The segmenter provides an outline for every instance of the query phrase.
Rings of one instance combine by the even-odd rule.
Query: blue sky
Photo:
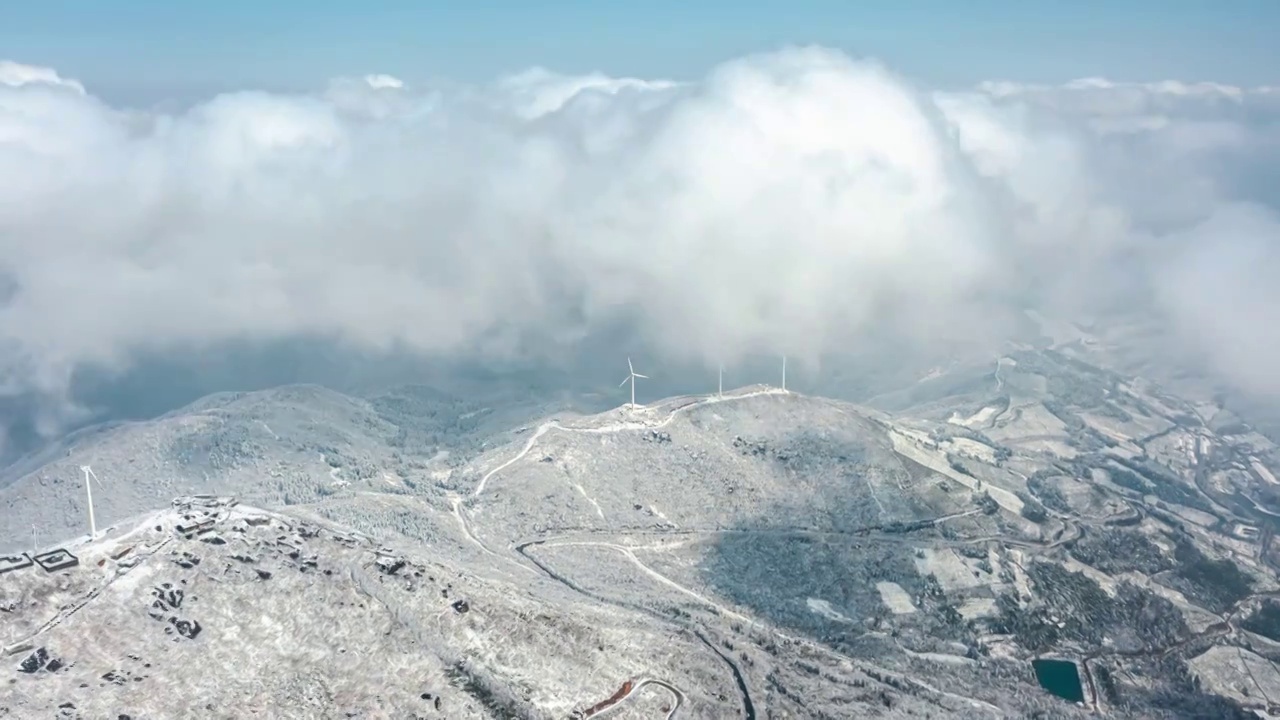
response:
[[[0,58],[56,67],[64,75],[84,80],[96,93],[138,100],[197,95],[230,88],[295,89],[317,87],[329,76],[384,72],[412,80],[439,76],[475,81],[538,64],[566,73],[600,70],[610,74],[694,78],[722,59],[792,43],[817,43],[883,59],[899,71],[927,84],[956,85],[992,78],[1052,82],[1092,75],[1124,80],[1183,79],[1258,84],[1280,82],[1280,0],[779,0],[611,2],[607,0],[334,1],[308,0],[185,2],[177,0],[43,0],[6,7],[0,32]]]

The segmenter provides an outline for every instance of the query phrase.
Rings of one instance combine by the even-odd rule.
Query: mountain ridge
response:
[[[670,717],[858,716],[1075,716],[1099,708],[1155,719],[1263,709],[1269,650],[1250,640],[1244,625],[1269,631],[1267,609],[1280,592],[1265,511],[1266,470],[1275,449],[1253,435],[1220,435],[1179,404],[1047,354],[1000,364],[998,375],[925,385],[894,413],[760,385],[583,415],[568,407],[512,415],[430,392],[358,400],[306,387],[216,400],[216,408],[169,416],[157,425],[190,442],[141,459],[210,469],[219,451],[228,468],[202,489],[224,495],[290,469],[298,495],[266,513],[274,527],[315,525],[326,538],[367,537],[355,555],[312,537],[303,549],[285,532],[253,537],[237,516],[189,533],[168,530],[168,551],[202,556],[196,570],[149,559],[142,566],[177,567],[218,585],[252,578],[236,555],[263,560],[268,546],[291,545],[267,572],[300,572],[315,598],[364,597],[427,656],[449,710],[436,715],[403,686],[382,704],[333,675],[336,657],[316,655],[305,665],[315,685],[277,688],[316,716],[413,712],[425,717],[585,717],[592,708]],[[99,669],[135,641],[120,633],[146,616],[141,604],[113,630],[94,630],[84,642],[55,631],[42,636],[47,652]],[[103,515],[108,531],[86,547],[90,575],[67,569],[48,581],[74,585],[120,569],[106,545],[147,529],[152,515]],[[435,577],[467,589],[467,612],[407,590],[380,548]],[[1067,658],[1080,673],[1084,709],[1041,691],[1028,661],[1043,656]],[[304,587],[254,581],[268,619]],[[43,687],[67,688],[57,672],[20,687],[26,707],[47,707]],[[1253,694],[1233,689],[1227,647],[1252,664]],[[308,606],[296,631],[308,638],[337,621]],[[203,635],[218,658],[251,651],[230,636]],[[66,482],[46,489],[71,509],[80,487]],[[176,670],[148,676],[156,689],[190,682]],[[445,616],[466,624],[443,634],[427,619]],[[135,600],[123,595],[102,606],[103,620]],[[249,598],[230,591],[209,608],[240,606]],[[228,669],[222,699],[242,676]],[[329,554],[334,563],[307,566],[304,560]],[[92,622],[96,600],[75,616]],[[459,428],[437,444],[437,428]]]

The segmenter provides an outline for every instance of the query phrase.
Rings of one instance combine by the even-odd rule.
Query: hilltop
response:
[[[352,397],[315,385],[292,385],[259,392],[215,394],[153,420],[116,424],[88,429],[5,470],[0,479],[0,527],[7,528],[0,550],[29,548],[32,523],[45,542],[87,532],[87,511],[81,466],[89,464],[104,483],[95,493],[95,511],[100,525],[127,518],[178,495],[209,494],[234,496],[245,502],[270,507],[313,502],[342,492],[369,491],[411,494],[414,481],[422,482],[480,451],[488,437],[524,419],[547,411],[548,405],[487,406],[423,386],[406,386],[365,398]]]

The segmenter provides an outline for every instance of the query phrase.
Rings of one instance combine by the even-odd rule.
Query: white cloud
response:
[[[1280,357],[1280,333],[1276,329],[1276,320],[1280,315],[1280,292],[1275,283],[1280,274],[1280,214],[1253,205],[1224,205],[1206,222],[1166,239],[1174,247],[1158,261],[1165,265],[1155,288],[1163,308],[1171,315],[1176,332],[1212,364],[1244,387],[1274,397],[1280,397],[1280,380],[1275,363]]]
[[[370,87],[374,89],[402,89],[404,85],[403,81],[393,76],[382,74],[369,74],[364,77],[365,83]]]
[[[319,335],[374,348],[405,346],[424,353],[455,354],[502,347],[514,353],[620,322],[634,323],[642,343],[672,359],[706,361],[768,351],[813,359],[854,345],[873,332],[925,343],[1000,339],[1008,332],[1016,298],[1066,314],[1087,312],[1120,298],[1141,298],[1197,351],[1251,337],[1248,353],[1209,353],[1233,378],[1257,383],[1257,368],[1276,361],[1275,330],[1255,326],[1280,303],[1264,279],[1276,260],[1277,222],[1241,178],[1239,152],[1275,152],[1277,94],[1208,84],[1129,85],[1093,80],[1046,88],[995,82],[964,93],[929,92],[878,66],[815,47],[740,58],[693,82],[559,76],[539,68],[483,86],[414,88],[387,76],[339,79],[316,95],[226,94],[175,115],[140,115],[110,107],[49,70],[0,64],[0,272],[9,291],[0,311],[0,368],[6,385],[60,397],[72,368],[86,363],[121,365],[141,351],[205,347],[218,342]],[[1202,297],[1234,297],[1251,308],[1200,337],[1191,331],[1224,309]]]
[[[538,66],[520,73],[502,78],[497,84],[503,106],[523,119],[532,120],[562,109],[567,103],[584,96],[594,96],[604,98],[626,93],[639,93],[668,90],[679,84],[668,80],[644,80],[632,78],[612,78],[599,73],[594,73],[582,76],[563,76]]]
[[[79,94],[84,94],[85,90],[82,84],[77,81],[63,78],[53,69],[35,66],[26,65],[6,60],[0,60],[0,85],[12,87],[19,87],[27,85],[43,85],[60,87],[69,89]]]

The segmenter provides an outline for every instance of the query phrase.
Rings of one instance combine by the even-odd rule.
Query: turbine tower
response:
[[[635,372],[630,358],[628,357],[629,376],[620,383],[619,387],[626,385],[629,381],[631,384],[631,407],[636,407],[635,396],[635,381],[637,378],[644,379],[649,379],[648,376],[636,373]]]
[[[718,397],[723,398],[723,363],[720,363],[719,368],[719,376],[718,393]]]
[[[94,513],[91,485],[91,479],[102,487],[100,480],[89,465],[85,465],[80,468],[84,474],[85,486],[88,505],[88,515],[90,527],[90,540],[96,539],[96,525]]]
[[[782,358],[782,381],[781,388],[783,392],[786,392],[786,370],[787,358],[785,354]]]

